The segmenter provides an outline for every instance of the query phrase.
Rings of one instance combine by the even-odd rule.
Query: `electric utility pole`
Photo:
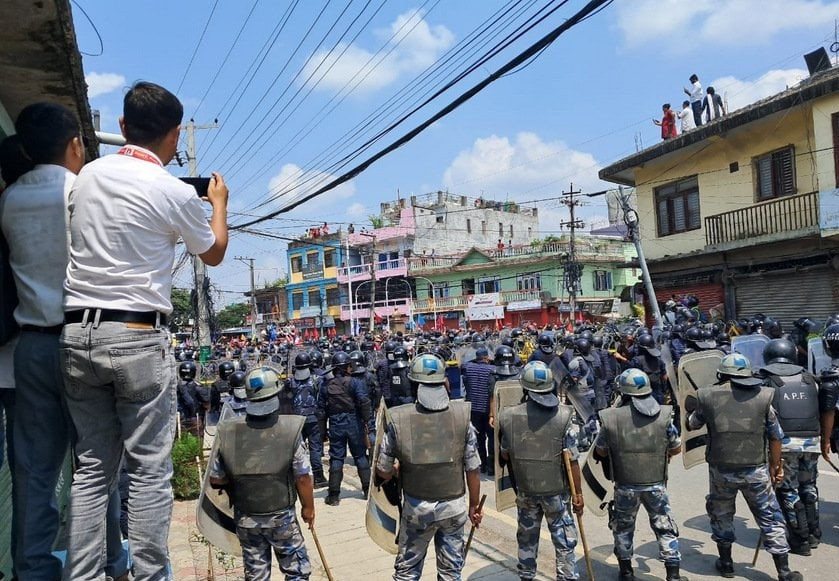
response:
[[[576,297],[580,290],[580,284],[583,266],[577,261],[576,252],[576,230],[584,227],[584,223],[575,217],[576,208],[583,205],[582,201],[574,198],[582,192],[579,190],[575,191],[571,183],[569,192],[562,192],[562,198],[561,203],[569,208],[570,216],[570,220],[565,222],[560,222],[560,227],[569,227],[570,231],[570,238],[569,251],[565,266],[565,281],[566,289],[569,293],[570,306],[572,319],[576,321]]]
[[[193,263],[197,310],[195,328],[198,334],[194,333],[199,345],[199,355],[201,347],[209,347],[212,341],[209,324],[211,316],[209,309],[209,284],[206,274],[206,266],[198,255],[193,255]],[[190,177],[198,177],[195,138],[195,130],[214,129],[219,127],[216,121],[212,124],[196,125],[191,118],[186,125],[188,170]]]
[[[255,291],[254,264],[254,258],[238,256],[234,259],[249,264],[250,274],[251,300],[251,341],[257,341],[256,332],[256,323],[257,309]]]

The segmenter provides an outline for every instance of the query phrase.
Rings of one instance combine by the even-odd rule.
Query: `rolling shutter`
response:
[[[825,266],[794,272],[775,273],[769,272],[754,276],[739,276],[734,280],[737,311],[737,318],[749,318],[758,312],[781,322],[785,330],[790,330],[793,322],[802,317],[809,317],[821,322],[839,309],[835,298],[839,285],[839,277],[833,269]]]

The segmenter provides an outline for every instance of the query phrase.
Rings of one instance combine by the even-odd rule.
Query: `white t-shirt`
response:
[[[16,285],[19,302],[14,314],[17,324],[49,327],[62,324],[64,319],[63,300],[63,285],[68,253],[67,210],[67,198],[76,176],[62,165],[43,164],[38,166],[18,179],[0,198],[0,225],[8,243],[10,252],[10,261]]]
[[[698,81],[692,83],[690,91],[690,97],[691,102],[695,102],[699,101],[701,102],[703,98],[703,93],[701,83]]]
[[[130,145],[144,159],[120,154],[108,155],[89,164],[82,169],[70,193],[69,203],[71,246],[66,274],[64,307],[67,311],[88,308],[102,308],[132,311],[157,311],[168,315],[172,310],[171,300],[172,272],[177,240],[182,238],[189,253],[202,254],[213,246],[215,238],[194,188],[180,181],[155,162],[159,160],[151,151]]]
[[[681,132],[683,133],[690,130],[695,129],[696,127],[693,115],[693,111],[690,105],[687,105],[678,115],[681,121]]]

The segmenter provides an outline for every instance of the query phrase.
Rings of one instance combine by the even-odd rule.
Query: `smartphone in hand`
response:
[[[181,177],[180,180],[194,187],[198,196],[202,198],[206,197],[208,193],[208,189],[211,178],[209,177]]]

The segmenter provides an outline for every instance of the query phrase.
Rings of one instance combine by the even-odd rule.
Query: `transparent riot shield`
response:
[[[763,350],[770,341],[769,337],[759,334],[737,336],[731,339],[731,345],[732,351],[740,353],[748,358],[754,371],[765,365],[763,354]]]
[[[688,430],[689,409],[694,407],[685,405],[688,398],[695,398],[698,390],[717,383],[716,373],[723,356],[723,352],[716,350],[711,350],[686,354],[679,361],[677,380],[677,396],[681,413],[680,417],[683,446],[683,460],[685,468],[689,469],[705,461],[705,450],[707,443],[707,431],[705,427],[692,431]]]
[[[825,352],[824,345],[821,337],[813,338],[808,341],[808,361],[807,368],[813,375],[818,376],[825,370],[831,366],[831,357]]]

